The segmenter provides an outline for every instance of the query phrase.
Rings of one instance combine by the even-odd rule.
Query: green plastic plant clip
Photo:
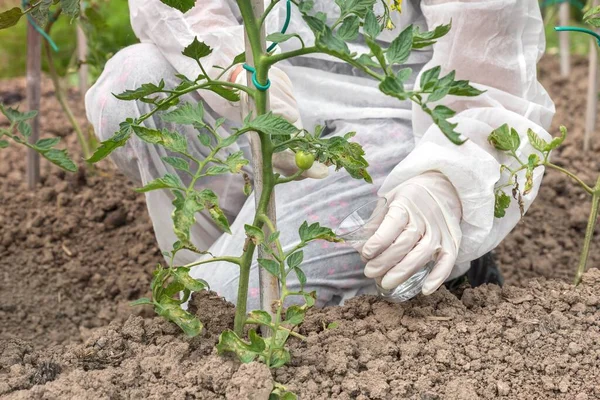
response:
[[[559,26],[555,27],[556,32],[566,31],[575,32],[579,32],[588,34],[592,36],[596,39],[598,46],[600,46],[600,35],[592,30],[584,28],[567,26]]]

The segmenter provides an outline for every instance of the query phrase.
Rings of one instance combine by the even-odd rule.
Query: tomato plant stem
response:
[[[580,283],[584,273],[585,273],[592,239],[593,239],[595,229],[597,221],[600,203],[600,177],[599,177],[593,191],[591,210],[587,226],[583,247],[577,272],[574,282],[576,286]]]

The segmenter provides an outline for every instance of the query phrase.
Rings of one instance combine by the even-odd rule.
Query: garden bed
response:
[[[600,367],[600,272],[593,270],[587,275],[583,285],[575,289],[568,284],[574,274],[588,214],[588,203],[583,191],[552,170],[546,175],[539,197],[524,220],[496,252],[509,286],[502,290],[493,286],[464,291],[460,299],[442,289],[434,295],[395,306],[370,297],[358,298],[341,307],[311,311],[302,329],[309,342],[292,341],[292,364],[271,374],[258,364],[242,366],[213,352],[218,333],[231,324],[233,310],[209,292],[199,295],[201,318],[207,327],[204,336],[187,340],[176,327],[153,317],[150,308],[130,308],[127,303],[147,293],[153,267],[163,259],[156,246],[152,226],[145,209],[144,198],[120,180],[110,178],[115,173],[108,164],[94,174],[67,175],[54,168],[43,168],[43,188],[33,194],[24,189],[24,151],[16,148],[0,153],[0,283],[0,395],[9,398],[247,398],[250,392],[268,388],[274,378],[299,394],[301,399],[381,399],[414,398],[426,399],[525,398],[546,397],[584,400],[600,397],[599,371]],[[549,57],[542,62],[540,77],[558,105],[553,134],[560,123],[568,127],[571,135],[552,159],[591,180],[599,169],[600,133],[589,155],[581,152],[585,103],[586,60],[577,59],[570,80],[558,78],[558,63]],[[45,135],[69,136],[71,149],[78,147],[47,85],[41,113]],[[0,99],[17,101],[24,90],[24,80],[0,81]],[[595,240],[589,266],[600,267],[600,248]],[[71,94],[80,116],[84,115],[80,99]],[[337,329],[323,329],[331,322],[340,322]]]

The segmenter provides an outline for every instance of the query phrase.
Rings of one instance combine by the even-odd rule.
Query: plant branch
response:
[[[188,268],[189,268],[200,265],[217,262],[226,262],[238,265],[240,265],[241,261],[240,257],[235,257],[225,256],[223,257],[216,257],[206,260],[198,261],[182,266]]]
[[[569,171],[550,162],[544,162],[543,165],[550,168],[557,170],[565,174],[570,177],[582,186],[583,189],[590,194],[594,194],[594,190],[590,187],[578,177],[574,174]]]

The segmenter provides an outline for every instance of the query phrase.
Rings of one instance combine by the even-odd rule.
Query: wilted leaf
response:
[[[286,311],[286,315],[284,323],[294,326],[301,324],[304,320],[306,312],[302,307],[295,305],[291,305]]]
[[[506,214],[506,210],[510,206],[511,198],[507,194],[502,191],[495,192],[495,199],[494,214],[496,218],[503,218]]]
[[[154,303],[156,312],[161,316],[178,325],[188,337],[194,337],[200,334],[203,328],[202,323],[193,315],[182,309],[180,303],[173,299],[164,296],[162,299],[156,300],[156,298]]]
[[[273,350],[272,355],[271,353],[270,367],[275,369],[280,367],[286,364],[291,360],[291,356],[288,350],[282,348],[278,348],[278,349]]]
[[[253,361],[258,355],[264,351],[266,347],[263,339],[257,334],[255,330],[251,329],[249,332],[250,343],[246,342],[239,338],[233,331],[229,330],[222,333],[220,337],[219,342],[216,347],[219,354],[226,352],[231,352],[237,355],[238,359],[243,363],[248,363]]]
[[[528,162],[526,172],[526,179],[525,190],[523,195],[527,195],[533,188],[533,176],[535,168],[539,165],[540,160],[538,154],[531,154],[528,158]]]
[[[259,245],[265,241],[263,240],[265,240],[263,231],[260,228],[250,225],[247,224],[244,226],[247,237],[250,238],[255,245]]]
[[[489,135],[488,139],[489,143],[493,145],[497,149],[503,151],[515,151],[519,148],[520,144],[520,137],[517,131],[510,128],[507,123],[502,125],[502,126],[496,129]]]
[[[176,280],[183,285],[183,286],[191,291],[196,292],[204,290],[209,289],[209,285],[206,281],[199,279],[195,279],[190,276],[190,268],[186,267],[179,267],[171,269],[171,272]]]
[[[248,319],[251,320],[257,321],[262,324],[265,325],[269,326],[271,324],[272,320],[271,316],[266,311],[258,310],[253,310],[255,311],[251,311],[248,315]]]

